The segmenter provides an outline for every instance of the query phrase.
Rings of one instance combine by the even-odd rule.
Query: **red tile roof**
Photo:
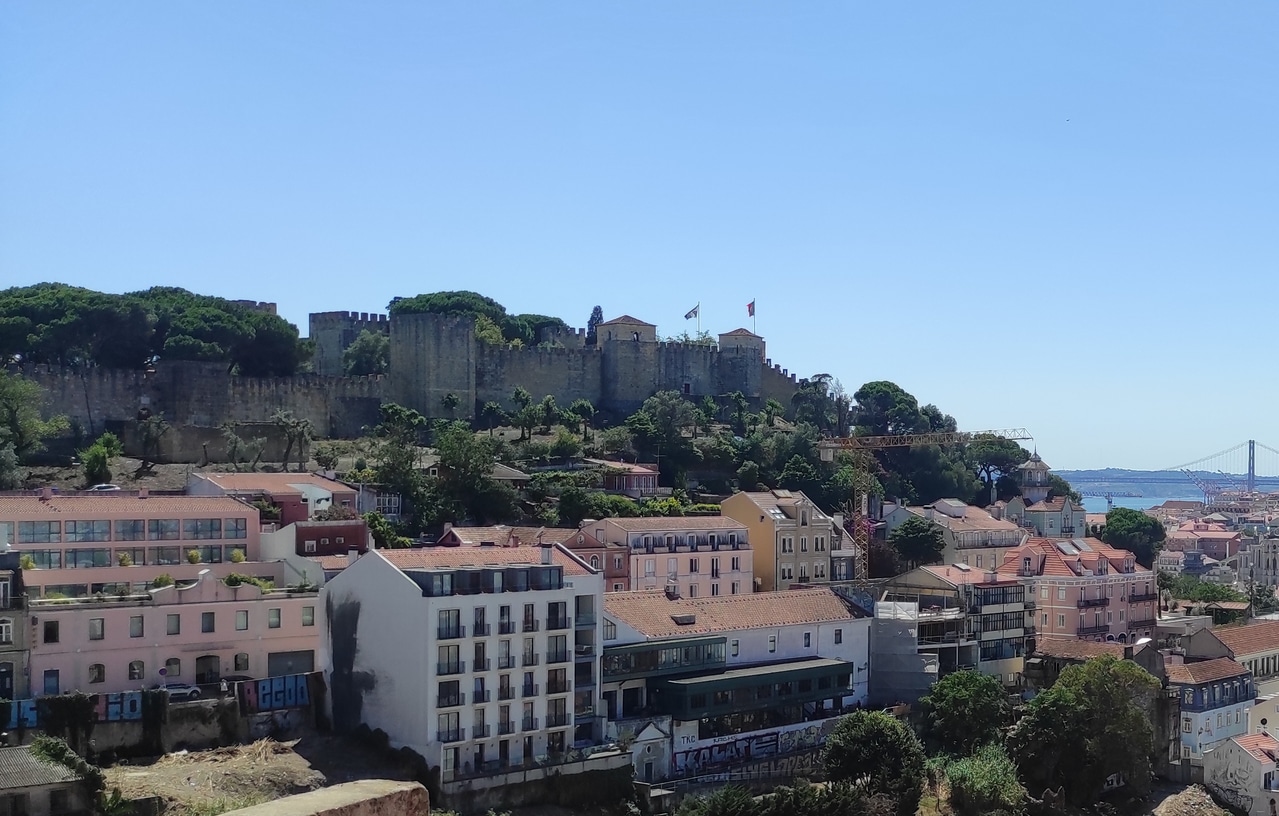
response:
[[[99,515],[119,518],[128,513],[139,518],[192,517],[207,514],[214,517],[220,514],[242,515],[246,511],[258,512],[254,508],[232,497],[158,496],[140,497],[132,493],[104,492],[96,495],[54,496],[48,499],[27,495],[20,496],[0,495],[0,517],[11,520],[45,518],[88,519]]]
[[[333,493],[353,493],[357,488],[311,473],[203,473],[194,475],[229,492],[262,492],[279,495],[298,494],[302,492],[296,485],[308,485]]]
[[[739,328],[725,333],[721,336],[737,336],[760,337],[759,335],[744,328]]]
[[[1107,642],[1103,643],[1081,640],[1062,638],[1045,638],[1037,643],[1035,654],[1063,659],[1083,661],[1104,655],[1110,655],[1120,658],[1124,656],[1124,644]]]
[[[1167,676],[1170,683],[1185,685],[1194,685],[1246,675],[1249,670],[1229,658],[1224,657],[1201,661],[1176,664],[1167,666]]]
[[[541,554],[536,547],[432,547],[408,549],[384,549],[375,551],[399,569],[423,569],[480,566],[534,565],[540,563]],[[592,570],[576,558],[569,555],[557,546],[553,548],[553,563],[564,567],[564,575],[592,575]]]
[[[442,540],[454,537],[464,545],[479,545],[483,543],[490,543],[501,546],[535,545],[539,543],[565,543],[576,537],[581,532],[576,528],[544,528],[497,525],[480,527],[454,527],[442,535]]]
[[[633,317],[629,315],[624,314],[620,316],[601,323],[598,325],[629,324],[634,324],[646,326],[652,326],[656,325]]]
[[[616,517],[605,520],[622,530],[629,532],[651,531],[655,530],[666,531],[721,529],[746,530],[746,526],[728,516],[692,516],[688,517]]]
[[[1212,634],[1225,645],[1235,659],[1254,654],[1279,649],[1279,620],[1265,620],[1238,626],[1230,626],[1211,629]]]
[[[318,563],[325,571],[340,571],[346,568],[351,562],[347,555],[341,555],[307,556],[308,560]]]
[[[1263,762],[1275,762],[1279,754],[1279,740],[1267,733],[1257,733],[1232,738],[1238,745],[1249,753],[1255,758]]]
[[[606,593],[605,613],[650,638],[679,637],[737,630],[850,620],[855,617],[849,606],[830,588],[813,589],[700,598],[669,599],[663,591],[638,591]],[[678,625],[672,616],[692,615],[694,623]]]
[[[1120,574],[1125,559],[1132,557],[1130,552],[1111,548],[1100,540],[1091,538],[1068,540],[1030,538],[1021,545],[1004,551],[1004,560],[999,569],[1001,578],[1019,576],[1023,560],[1028,556],[1031,560],[1031,568],[1035,576],[1080,577],[1072,565],[1079,563],[1083,568],[1097,573],[1099,563],[1104,559],[1107,563],[1110,574]],[[1150,578],[1151,570],[1134,562],[1133,578]]]

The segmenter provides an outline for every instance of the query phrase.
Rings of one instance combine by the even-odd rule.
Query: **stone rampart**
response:
[[[359,780],[282,798],[259,805],[227,812],[224,816],[429,816],[430,806],[427,790],[420,783],[385,780]]]
[[[309,339],[316,345],[312,360],[314,372],[322,375],[339,376],[343,374],[342,356],[344,352],[365,329],[386,334],[390,332],[388,315],[383,314],[340,311],[334,312],[312,313],[309,318]]]
[[[476,375],[476,407],[493,400],[508,409],[514,408],[510,398],[516,386],[524,387],[537,400],[552,394],[561,408],[567,408],[575,399],[587,399],[597,406],[601,401],[601,352],[594,348],[530,348],[518,349],[480,344],[478,348]]]

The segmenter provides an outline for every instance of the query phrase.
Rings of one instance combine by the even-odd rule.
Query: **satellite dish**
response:
[[[1135,645],[1143,645],[1152,642],[1152,638],[1147,637],[1143,637],[1137,641]]]

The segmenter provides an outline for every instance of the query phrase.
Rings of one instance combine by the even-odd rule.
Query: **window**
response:
[[[140,615],[130,617],[130,638],[139,638],[144,637],[144,617]]]
[[[699,567],[698,558],[690,558],[689,565],[689,570],[690,574],[695,575],[699,574]]]
[[[270,608],[268,611],[268,627],[271,629],[276,629],[281,628],[281,608]]]
[[[13,640],[13,621],[9,618],[0,618],[0,644],[12,644]]]
[[[304,553],[309,554],[313,554],[317,552],[316,542],[313,540],[309,540],[304,542]]]
[[[614,570],[621,570],[623,567],[623,558],[620,556],[614,556]]]
[[[768,641],[768,650],[771,654],[776,652],[777,639],[776,636],[769,636]]]
[[[222,519],[187,519],[182,521],[182,538],[188,540],[199,540],[222,539],[221,531]]]
[[[178,540],[180,537],[180,530],[179,521],[175,519],[152,519],[147,521],[148,527],[148,533],[147,537],[149,541],[168,540]]]
[[[735,657],[739,656],[739,641],[735,639],[730,641],[730,650],[731,656]]]
[[[655,559],[649,558],[644,561],[644,577],[655,577],[656,572],[655,563]]]
[[[618,592],[623,591],[623,584],[619,583],[613,583],[613,591]]]
[[[838,645],[838,644],[842,644],[842,629],[836,628],[834,634],[834,643]]]
[[[110,549],[103,548],[99,549],[93,548],[66,550],[66,567],[71,568],[89,568],[113,566]]]
[[[731,570],[736,571],[740,571],[741,568],[740,563],[740,557],[731,557]]]
[[[105,636],[105,627],[103,618],[91,618],[89,621],[89,640],[103,640]]]
[[[613,640],[617,638],[617,628],[615,623],[606,619],[604,622],[604,632],[603,636],[605,640]]]
[[[803,636],[804,644],[804,648],[811,648],[811,633],[805,632]]]
[[[1058,614],[1057,623],[1057,627],[1060,629],[1064,629],[1066,624],[1065,623],[1065,614]]]
[[[590,566],[597,571],[600,567],[600,560],[598,555],[592,555],[590,558]]]
[[[670,576],[676,575],[678,571],[677,564],[678,559],[670,556],[667,560],[667,575]]]
[[[60,569],[62,566],[62,554],[60,550],[28,550],[23,553],[29,556],[34,563],[36,568],[43,569]]]
[[[243,539],[247,538],[247,519],[243,518],[224,519],[223,532],[223,537],[227,539]]]
[[[177,677],[181,675],[181,660],[178,658],[168,658],[165,663],[165,676],[168,678]]]
[[[18,543],[61,543],[61,521],[41,521],[39,522],[18,522],[18,532],[17,537]]]
[[[736,581],[731,582],[731,594],[735,595],[739,594],[740,590],[740,582]]]
[[[694,598],[698,597],[698,585],[694,583],[689,585],[689,597]]]
[[[249,671],[249,657],[247,653],[237,653],[234,657],[234,670],[237,672],[245,672]]]
[[[808,541],[806,536],[800,536],[800,552],[808,552]]]
[[[248,631],[248,620],[249,616],[247,610],[237,610],[235,616],[235,629],[238,631]]]
[[[302,609],[302,626],[307,627],[314,626],[315,614],[315,606],[304,606]]]
[[[130,662],[128,666],[128,678],[130,681],[143,680],[145,677],[145,669],[143,661],[136,660]]]
[[[711,586],[711,593],[712,597],[720,595],[720,583],[713,583]]]
[[[213,633],[215,630],[215,612],[203,612],[201,615],[201,631],[204,633]]]
[[[1057,587],[1057,600],[1066,600],[1066,587]]]
[[[166,618],[166,633],[169,635],[177,635],[181,633],[180,614],[168,614]]]
[[[110,540],[111,522],[104,520],[96,521],[67,521],[64,526],[65,542],[102,542]]]

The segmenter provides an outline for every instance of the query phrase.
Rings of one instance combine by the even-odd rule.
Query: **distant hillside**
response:
[[[1202,499],[1202,494],[1189,477],[1178,471],[1158,471],[1106,468],[1091,470],[1056,470],[1052,472],[1068,481],[1075,489],[1085,493],[1124,492],[1137,493],[1146,498],[1165,499]],[[1196,472],[1202,478],[1216,481],[1226,487],[1232,486],[1218,474],[1206,472]]]

